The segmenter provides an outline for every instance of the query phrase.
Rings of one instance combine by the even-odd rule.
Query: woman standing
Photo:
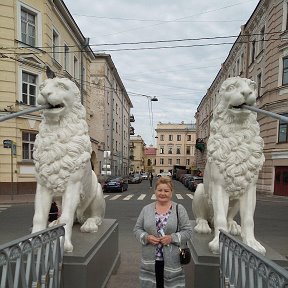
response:
[[[185,277],[183,269],[180,263],[179,254],[179,246],[184,244],[192,237],[192,229],[187,212],[183,206],[172,201],[172,195],[173,185],[170,177],[160,177],[156,184],[155,190],[156,202],[146,205],[142,210],[138,218],[133,231],[137,240],[142,244],[142,255],[140,273],[140,277],[141,287],[173,288],[180,287],[185,287]],[[175,209],[178,204],[178,210]]]

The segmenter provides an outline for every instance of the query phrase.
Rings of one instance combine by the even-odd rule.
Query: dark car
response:
[[[135,175],[130,175],[129,178],[128,182],[132,184],[140,183],[142,182],[142,178],[140,174],[133,174]]]
[[[104,185],[103,186],[103,191],[106,192],[118,191],[121,192],[126,191],[128,188],[128,180],[126,177],[118,176],[114,176],[116,177],[111,177],[105,181]]]
[[[195,192],[198,184],[201,183],[203,183],[203,177],[195,176],[193,176],[192,180],[191,178],[188,184],[188,189],[192,191],[193,192]]]

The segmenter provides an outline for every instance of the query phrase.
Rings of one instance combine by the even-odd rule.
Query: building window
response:
[[[22,74],[22,101],[24,104],[36,106],[36,93],[37,77],[39,76],[26,72],[23,71]]]
[[[261,96],[261,92],[262,78],[262,73],[259,73],[257,76],[257,96],[259,97]]]
[[[265,27],[263,27],[260,32],[260,36],[259,47],[259,53],[264,49],[265,33]]]
[[[52,45],[52,49],[53,57],[58,63],[59,61],[59,50],[60,42],[59,35],[54,29],[53,32],[53,37],[52,41],[53,41]]]
[[[288,123],[284,123],[286,122],[280,120],[279,123],[278,141],[278,143],[284,143],[288,142]],[[284,114],[281,115],[288,117],[288,113]]]
[[[168,160],[168,165],[172,165],[172,159],[170,157]]]
[[[253,63],[255,59],[256,45],[256,43],[254,39],[251,44],[251,63]]]
[[[177,141],[181,141],[181,135],[177,135]]]
[[[176,159],[176,164],[179,165],[180,165],[180,159]]]
[[[242,53],[241,56],[241,58],[239,70],[239,74],[241,74],[243,72],[244,64],[244,53]]]
[[[169,141],[173,141],[173,135],[169,135]]]
[[[160,135],[160,141],[164,141],[164,135]]]
[[[78,59],[74,56],[74,77],[76,81],[77,81],[81,80],[79,78],[79,63]]]
[[[282,84],[284,85],[288,84],[288,57],[284,57],[286,58],[283,58],[283,75]]]
[[[160,158],[160,165],[164,165],[164,158]]]
[[[68,45],[65,44],[64,47],[64,68],[67,72],[69,69],[69,49]]]
[[[160,154],[164,154],[164,147],[160,147]]]
[[[27,10],[22,8],[21,11],[21,41],[31,46],[36,46],[36,15]]]
[[[189,166],[190,164],[190,159],[186,159],[186,166]]]
[[[22,159],[25,160],[33,160],[33,149],[35,140],[37,133],[27,132],[22,132]]]
[[[191,148],[192,147],[188,146],[186,148],[186,153],[187,155],[191,155]]]
[[[168,154],[172,154],[172,147],[168,147]]]
[[[191,135],[187,135],[187,141],[191,141]]]
[[[181,147],[179,146],[177,146],[176,150],[176,154],[181,154]]]

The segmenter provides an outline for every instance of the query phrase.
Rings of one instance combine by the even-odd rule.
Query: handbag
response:
[[[191,248],[187,247],[187,241],[186,243],[186,247],[184,248],[179,247],[180,253],[179,251],[180,262],[182,265],[186,265],[186,264],[190,263],[191,259],[191,254],[190,249]],[[177,221],[177,228],[176,232],[178,232],[179,221],[178,212],[178,204],[176,205]]]

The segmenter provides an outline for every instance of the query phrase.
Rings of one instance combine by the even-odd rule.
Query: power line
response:
[[[196,41],[207,40],[225,39],[230,38],[236,38],[240,35],[229,35],[225,36],[217,36],[209,37],[187,38],[176,39],[164,40],[147,41],[129,42],[110,43],[94,44],[90,44],[89,47],[108,46],[132,45],[149,44],[165,43],[176,42]],[[70,47],[68,48],[80,47],[76,45],[57,45],[53,47],[51,46],[29,46],[29,47],[5,46],[0,47],[0,49],[17,49],[21,50],[29,48],[32,49],[50,49],[59,48]],[[283,32],[267,32],[265,33],[259,33],[243,34],[240,36],[245,37],[261,36],[270,35],[280,34]],[[66,51],[53,51],[56,53],[63,53]],[[79,51],[71,51],[74,52],[80,52],[81,50]],[[43,53],[43,51],[39,51],[39,53]]]

